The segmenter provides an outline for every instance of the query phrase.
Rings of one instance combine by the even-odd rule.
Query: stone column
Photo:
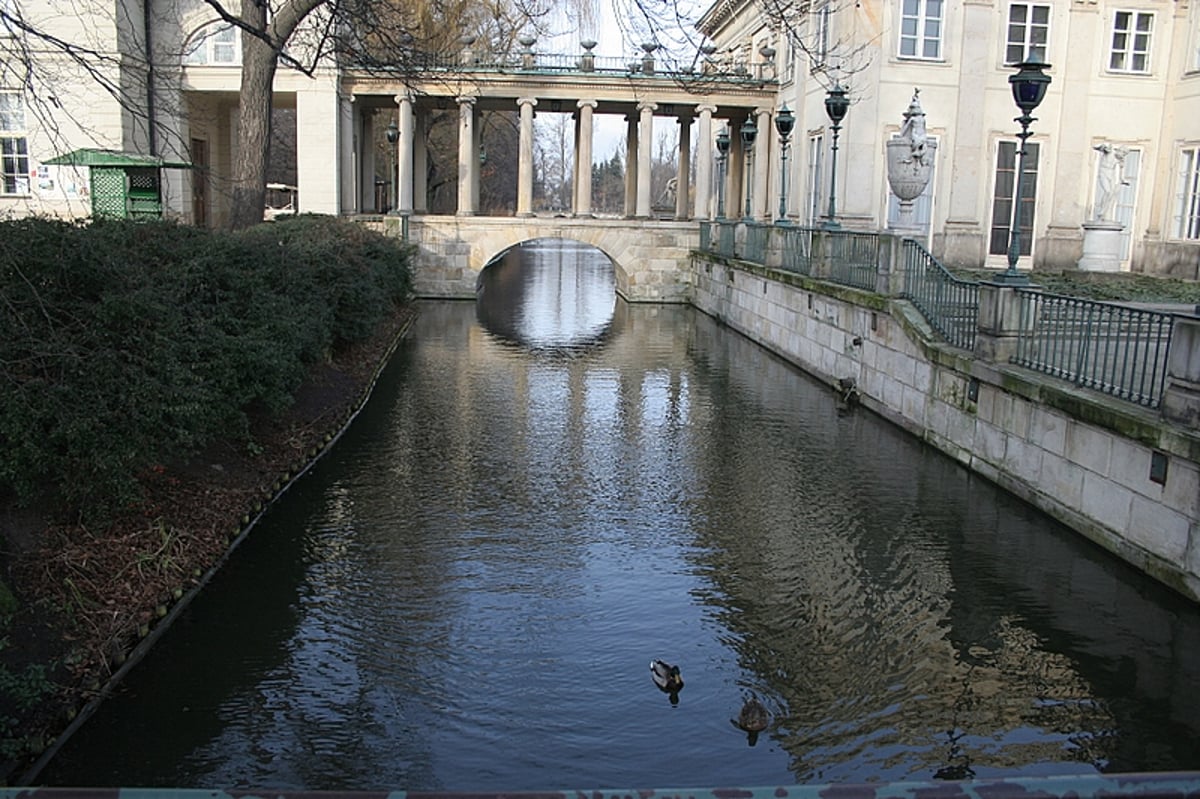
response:
[[[772,217],[770,200],[768,195],[769,179],[769,172],[772,161],[771,155],[776,137],[772,120],[772,109],[768,108],[756,108],[758,135],[755,143],[752,214],[754,219],[770,221]]]
[[[354,124],[357,107],[353,96],[340,96],[339,101],[339,154],[340,158],[339,213],[358,213],[358,175],[355,169],[356,159]]]
[[[472,215],[476,214],[475,199],[475,186],[477,182],[479,161],[476,143],[474,114],[476,97],[464,96],[456,99],[459,105],[459,133],[457,215]]]
[[[651,162],[653,147],[653,112],[657,106],[649,101],[638,103],[639,121],[637,138],[639,143],[638,154],[638,168],[636,198],[636,217],[648,219],[651,215]]]
[[[517,216],[527,217],[532,215],[533,181],[533,126],[534,108],[538,102],[535,98],[524,97],[517,100],[520,111],[518,175]]]
[[[1018,295],[1014,286],[987,282],[980,284],[979,291],[978,326],[974,350],[975,355],[983,360],[995,363],[1007,363],[1016,350],[1022,321],[1022,305],[1027,301],[1024,294]],[[1037,290],[1027,285],[1023,291]]]
[[[714,154],[712,123],[712,115],[716,108],[712,105],[701,105],[696,109],[699,114],[699,122],[697,138],[697,161],[694,214],[696,219],[711,219],[715,216],[711,206],[712,175]]]
[[[638,117],[631,114],[626,117],[627,125],[626,146],[625,183],[624,216],[629,217],[634,215],[636,207],[638,166],[640,160],[638,154]]]
[[[679,117],[678,171],[676,176],[675,215],[676,220],[688,220],[688,210],[691,145],[691,133],[692,117]]]
[[[590,217],[592,213],[593,120],[594,110],[598,104],[596,100],[585,99],[577,102],[579,113],[576,155],[575,196],[575,216]]]
[[[397,170],[397,203],[396,212],[402,214],[411,214],[413,210],[413,162],[415,130],[412,96],[407,95],[398,95],[394,98],[399,107],[398,135],[396,145]]]

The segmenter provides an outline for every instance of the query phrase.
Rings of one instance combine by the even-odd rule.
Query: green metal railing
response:
[[[780,269],[806,275],[811,275],[813,266],[812,243],[814,229],[805,227],[778,226],[775,234],[779,236],[781,254]]]
[[[826,232],[828,252],[829,280],[840,284],[872,291],[876,289],[880,247],[880,239],[878,233],[870,233],[834,230]]]
[[[951,345],[973,351],[978,322],[979,282],[959,279],[953,275],[917,241],[906,238],[903,242],[904,286],[901,296],[911,301],[935,331],[945,338]]]
[[[753,222],[748,222],[744,224],[745,236],[740,257],[749,262],[766,265],[767,246],[773,225]]]
[[[1158,407],[1164,390],[1171,337],[1175,314],[1028,290],[1017,290],[1021,304],[1020,328],[1016,352],[1010,362],[1148,407]]]
[[[735,236],[738,223],[730,220],[722,221],[700,222],[700,249],[724,257],[731,258],[736,256],[735,249]]]

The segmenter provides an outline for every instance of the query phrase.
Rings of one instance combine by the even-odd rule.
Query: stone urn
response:
[[[904,116],[905,120],[900,133],[886,143],[888,179],[892,193],[898,198],[900,207],[899,228],[915,228],[914,201],[925,189],[931,177],[936,153],[937,142],[929,139],[926,134],[924,114],[919,102],[917,89]]]

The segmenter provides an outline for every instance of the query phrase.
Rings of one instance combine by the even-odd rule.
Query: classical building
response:
[[[1008,241],[1019,129],[1008,81],[1018,61],[1044,59],[1052,82],[1031,126],[1022,212],[1031,223],[1019,265],[1072,269],[1083,254],[1083,224],[1100,217],[1120,226],[1120,268],[1200,278],[1200,9],[1196,0],[1009,2],[1005,0],[817,0],[777,14],[753,0],[718,0],[697,25],[712,44],[688,66],[666,69],[649,45],[639,59],[604,59],[585,46],[569,57],[537,53],[530,43],[498,60],[468,43],[427,73],[367,74],[327,60],[308,74],[281,65],[274,82],[274,104],[293,119],[298,210],[330,214],[427,213],[425,120],[436,113],[457,121],[456,214],[478,213],[480,112],[510,111],[520,130],[515,215],[530,214],[532,117],[550,113],[571,114],[574,126],[573,216],[588,216],[592,126],[598,115],[616,115],[628,126],[625,213],[630,216],[662,215],[664,198],[650,192],[648,143],[666,125],[679,130],[679,173],[671,188],[672,218],[713,218],[723,202],[726,216],[776,220],[820,225],[828,214],[832,187],[842,226],[874,230],[896,224],[897,209],[886,179],[886,142],[898,132],[917,89],[934,160],[932,181],[916,204],[916,233],[948,265],[1003,267]],[[84,216],[120,205],[155,210],[201,225],[220,226],[230,213],[227,188],[238,143],[239,35],[202,0],[0,0],[0,12],[84,49],[69,55],[7,23],[0,67],[0,143],[3,153],[0,213]],[[826,98],[834,85],[844,87],[851,104],[840,126],[835,175]],[[796,121],[785,148],[775,124],[785,106]],[[748,149],[742,144],[746,120],[753,120],[758,140]],[[33,54],[33,73],[9,56],[19,49]],[[125,194],[99,202],[114,178]],[[730,134],[727,155],[716,146],[723,130]]]
[[[855,0],[813,0],[772,18],[753,0],[720,0],[707,10],[698,27],[718,47],[713,57],[773,61],[779,76],[777,109],[785,103],[796,116],[790,214],[803,223],[819,225],[828,208],[831,123],[825,108],[826,93],[837,84],[845,88],[851,103],[841,125],[836,180],[837,212],[842,225],[876,229],[895,221],[896,203],[887,186],[885,142],[898,132],[914,89],[919,89],[929,137],[937,142],[935,174],[917,206],[918,222],[932,252],[950,264],[1004,266],[1009,236],[1019,127],[1008,79],[1022,60],[1048,61],[1052,81],[1031,125],[1024,192],[1033,235],[1024,235],[1020,267],[1073,268],[1082,256],[1083,224],[1101,216],[1121,223],[1120,261],[1123,268],[1200,279],[1200,4],[1192,0]]]

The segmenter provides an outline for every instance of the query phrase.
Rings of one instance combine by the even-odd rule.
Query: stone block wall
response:
[[[1164,421],[1159,413],[1007,365],[989,363],[936,341],[922,318],[905,302],[744,263],[705,256],[694,256],[691,303],[833,386],[853,384],[858,401],[1195,601],[1200,601],[1200,431]]]

